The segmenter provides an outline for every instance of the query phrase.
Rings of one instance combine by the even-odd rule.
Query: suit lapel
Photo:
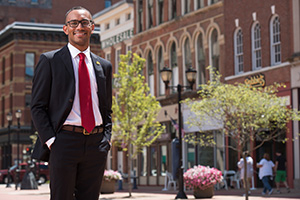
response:
[[[60,51],[60,53],[59,51],[62,61],[64,64],[67,70],[74,79],[75,79],[74,74],[73,64],[72,62],[71,55],[68,48],[66,47],[68,46],[64,46]]]

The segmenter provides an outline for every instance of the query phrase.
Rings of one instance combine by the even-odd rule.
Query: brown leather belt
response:
[[[85,135],[89,135],[93,134],[102,133],[103,131],[103,126],[96,126],[89,134],[89,131],[88,133],[86,129],[80,126],[64,125],[62,128],[62,130],[70,131],[84,134]]]

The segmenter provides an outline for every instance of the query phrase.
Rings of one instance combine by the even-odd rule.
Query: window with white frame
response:
[[[212,69],[215,73],[215,71],[219,71],[219,60],[220,54],[218,38],[218,33],[216,29],[214,29],[211,34],[210,39],[210,58],[211,62],[210,62],[213,69]],[[214,79],[214,74],[210,74],[211,78]]]
[[[111,29],[110,28],[110,23],[106,23],[105,26],[105,30]]]
[[[190,2],[191,4],[190,0],[181,0],[182,6],[182,15],[184,15],[190,12],[190,4],[191,6]]]
[[[209,4],[207,5],[211,5],[216,3],[221,0],[208,0]]]
[[[176,4],[177,0],[169,0],[169,18],[170,20],[175,18],[177,15],[177,2]]]
[[[257,22],[256,22],[253,24],[251,36],[252,38],[252,69],[255,70],[260,69],[262,66],[262,61],[261,44],[261,31],[260,24]]]
[[[198,88],[199,84],[205,84],[206,82],[206,76],[205,56],[205,52],[203,42],[203,35],[204,34],[200,33],[197,39],[196,48],[197,61],[196,63],[198,70],[197,68],[198,73],[197,82],[197,86]]]
[[[271,65],[281,64],[281,47],[280,30],[280,21],[278,16],[274,16],[271,20],[270,25],[270,32],[271,56]]]
[[[143,0],[138,0],[137,7],[137,32],[142,32],[143,28]]]
[[[179,74],[177,60],[176,45],[174,41],[171,46],[170,55],[170,64],[172,71],[172,84],[173,86],[177,86],[179,83]],[[177,89],[173,87],[171,91],[173,93],[177,92]]]
[[[147,9],[147,28],[149,28],[153,27],[153,0],[148,0]]]
[[[118,73],[118,69],[120,61],[121,49],[116,49],[115,58],[115,74],[117,74]]]
[[[157,4],[158,10],[158,23],[156,24],[160,24],[163,23],[164,10],[164,6],[162,5],[164,5],[164,1],[162,0],[158,0],[157,2],[158,6]]]
[[[105,54],[105,59],[109,61],[111,61],[111,53],[110,52]]]
[[[120,24],[120,18],[117,18],[115,22],[115,24],[116,26]]]
[[[147,59],[147,71],[148,81],[148,85],[150,89],[150,94],[154,96],[155,95],[154,90],[154,75],[153,62],[152,53],[153,52],[149,51]]]
[[[127,21],[131,19],[131,13],[127,13],[126,18]]]
[[[184,85],[187,85],[186,75],[185,71],[191,67],[192,65],[191,53],[190,42],[189,38],[187,37],[184,42],[184,62],[183,73],[182,73],[183,75]]]
[[[160,72],[163,69],[164,65],[163,51],[161,46],[158,51],[157,58],[157,66],[159,77],[158,75],[159,79],[159,95],[164,95],[165,93],[165,85],[161,77]]]
[[[204,7],[204,0],[194,0],[195,10],[199,9]]]
[[[243,35],[242,30],[243,29],[239,28],[235,31],[234,38],[234,45],[235,67],[235,74],[239,74],[244,72],[244,66],[243,49]]]

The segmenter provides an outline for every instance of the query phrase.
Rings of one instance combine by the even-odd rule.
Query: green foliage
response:
[[[138,152],[140,152],[144,146],[149,146],[162,134],[165,128],[159,122],[155,121],[160,107],[159,103],[154,96],[149,93],[149,88],[142,73],[144,67],[145,59],[141,58],[136,54],[131,55],[131,51],[126,55],[121,55],[121,61],[119,65],[118,72],[114,77],[115,78],[116,96],[113,97],[113,104],[112,108],[113,112],[113,119],[114,123],[112,133],[113,138],[116,144],[122,147],[126,152],[130,144],[134,146],[133,156],[136,156]]]
[[[248,85],[239,83],[235,84],[225,84],[220,82],[220,75],[217,74],[214,81],[201,85],[202,89],[198,92],[199,96],[198,102],[193,99],[188,99],[184,101],[191,110],[194,115],[188,119],[188,124],[196,126],[202,131],[204,126],[217,127],[214,129],[221,129],[226,136],[233,138],[236,143],[236,145],[240,149],[236,149],[232,146],[229,147],[242,152],[243,147],[251,141],[258,140],[263,142],[260,145],[253,148],[252,150],[256,149],[266,141],[280,139],[283,143],[286,139],[279,136],[287,131],[286,125],[291,120],[299,120],[300,118],[299,112],[290,108],[286,104],[286,99],[275,96],[279,88],[285,88],[284,84],[276,84],[262,88],[253,88]],[[185,140],[189,142],[198,143],[201,145],[214,145],[213,135],[208,132],[204,132],[197,135],[186,135]]]

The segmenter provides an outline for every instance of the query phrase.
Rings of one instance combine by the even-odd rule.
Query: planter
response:
[[[109,181],[103,180],[102,183],[100,192],[102,193],[100,194],[111,194],[115,192],[115,188],[116,180],[113,180]]]
[[[194,189],[193,193],[195,198],[197,199],[206,198],[212,198],[214,194],[214,190],[213,186],[212,186],[208,188],[203,190],[198,188],[194,188]]]

